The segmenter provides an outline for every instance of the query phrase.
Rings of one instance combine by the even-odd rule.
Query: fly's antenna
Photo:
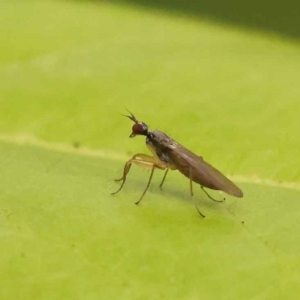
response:
[[[129,112],[130,116],[129,115],[125,115],[121,114],[122,116],[127,117],[134,122],[137,123],[139,122],[133,114],[126,108],[125,109]]]

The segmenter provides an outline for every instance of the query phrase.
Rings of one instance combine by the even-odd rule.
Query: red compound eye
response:
[[[145,131],[144,127],[141,123],[137,123],[133,125],[132,128],[132,132],[135,134],[141,134]]]
[[[146,124],[142,122],[138,122],[134,124],[132,128],[132,135],[131,133],[130,137],[134,137],[136,135],[147,135],[148,131],[148,128]]]

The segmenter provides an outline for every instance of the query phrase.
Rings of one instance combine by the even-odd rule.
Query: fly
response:
[[[230,195],[237,197],[243,197],[243,191],[223,174],[208,163],[200,156],[198,156],[175,141],[166,134],[157,130],[149,131],[147,125],[143,122],[137,120],[133,114],[129,112],[131,116],[124,115],[134,122],[130,138],[141,135],[146,137],[146,144],[152,154],[152,156],[145,154],[136,154],[129,160],[125,164],[122,177],[115,181],[122,181],[120,188],[112,194],[118,193],[123,187],[126,181],[127,174],[128,174],[133,163],[145,169],[151,170],[150,176],[146,187],[138,201],[134,204],[139,204],[149,188],[153,175],[155,169],[166,170],[160,185],[161,189],[169,170],[177,170],[189,179],[190,185],[190,193],[193,197],[193,182],[199,184],[201,188],[210,199],[216,202],[223,202],[225,200],[217,200],[211,197],[203,187],[215,190],[220,190]],[[195,205],[201,217],[205,217],[198,208],[195,203]]]

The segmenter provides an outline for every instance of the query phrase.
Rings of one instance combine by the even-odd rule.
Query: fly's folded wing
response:
[[[165,146],[169,149],[168,153],[169,157],[172,162],[182,174],[204,187],[216,190],[221,190],[225,192],[230,195],[238,197],[243,197],[243,192],[235,184],[219,171],[211,165],[203,160],[203,158],[195,154],[181,145],[174,141],[168,145]]]

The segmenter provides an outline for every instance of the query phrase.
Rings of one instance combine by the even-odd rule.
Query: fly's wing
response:
[[[168,154],[171,160],[178,170],[186,176],[202,186],[212,189],[218,190],[222,190],[228,194],[238,197],[242,197],[243,193],[235,184],[219,171],[212,166],[208,163],[204,161],[202,157],[198,156],[178,143],[173,140],[164,146],[169,149]]]

